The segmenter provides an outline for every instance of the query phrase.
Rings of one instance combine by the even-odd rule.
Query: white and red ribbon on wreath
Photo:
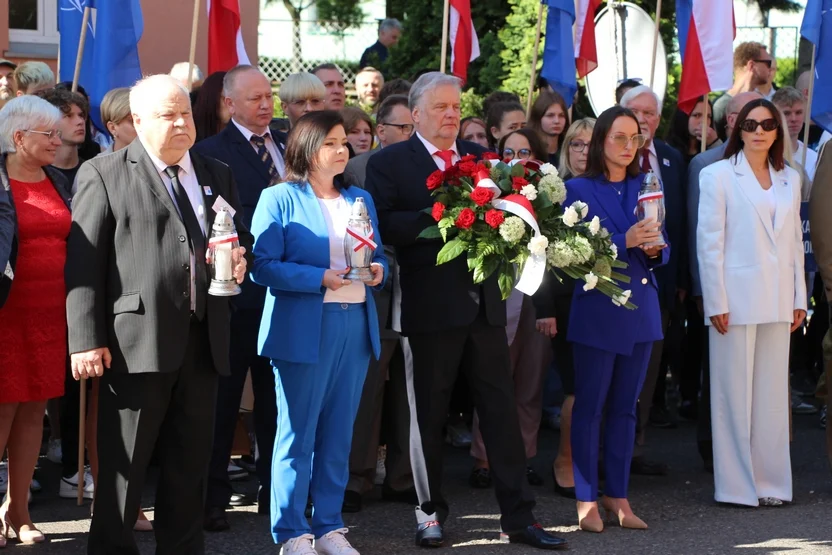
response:
[[[526,197],[521,194],[514,193],[500,199],[502,192],[490,177],[490,172],[480,168],[475,178],[475,186],[489,189],[495,195],[491,203],[494,208],[510,213],[520,218],[534,230],[534,237],[539,237],[541,233],[532,204]],[[546,267],[546,255],[530,254],[521,271],[520,277],[515,285],[516,289],[528,295],[534,294],[542,283]],[[522,161],[511,161],[510,166]]]
[[[372,232],[366,236],[359,233],[348,227],[346,230],[346,233],[355,239],[356,239],[357,243],[353,249],[355,253],[356,252],[360,251],[362,248],[367,247],[371,250],[377,250],[377,244],[373,241],[374,237],[374,232]]]

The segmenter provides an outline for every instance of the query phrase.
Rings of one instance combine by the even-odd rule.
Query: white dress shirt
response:
[[[351,213],[351,207],[342,194],[333,199],[317,199],[321,207],[328,231],[330,254],[330,268],[340,270],[349,267],[344,250],[344,241]],[[364,283],[359,280],[353,280],[350,284],[335,290],[327,288],[325,292],[324,303],[363,303],[366,299],[366,289]]]
[[[806,151],[806,160],[804,168],[810,181],[814,180],[816,168],[818,160],[818,153],[810,149],[805,149],[805,145],[802,141],[798,141],[798,146],[794,153],[794,160],[799,164],[803,164],[803,156],[804,148]]]
[[[435,154],[442,150],[431,143],[420,134],[417,131],[416,135],[423,144],[433,159],[436,164],[438,169],[445,171],[445,163],[443,159]],[[457,148],[455,140],[449,150],[453,151],[452,164],[460,161],[461,157]]]
[[[187,150],[185,154],[175,165],[179,166],[178,178],[187,195],[204,235],[207,229],[206,210],[203,194],[196,176],[189,153]],[[171,180],[165,172],[168,165],[156,156],[148,149],[146,144],[142,141],[144,148],[157,170],[175,206],[179,210]],[[196,279],[195,272],[195,257],[191,249],[190,258],[190,269],[191,291],[190,297],[191,311],[195,310]]]
[[[285,173],[285,163],[269,130],[267,130],[265,134],[261,136],[265,139],[265,145],[267,150],[271,156],[281,180]],[[257,148],[251,141],[251,137],[256,134],[233,119],[230,119],[257,153]]]

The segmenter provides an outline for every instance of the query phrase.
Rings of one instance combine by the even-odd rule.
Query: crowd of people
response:
[[[155,531],[159,553],[203,553],[206,533],[228,530],[227,507],[256,503],[283,555],[355,555],[342,514],[362,511],[365,495],[380,483],[383,500],[415,506],[416,546],[441,547],[450,508],[442,493],[444,444],[471,449],[470,487],[495,489],[503,541],[560,550],[569,543],[545,530],[534,515],[535,488],[548,481],[534,465],[541,424],[560,429],[550,482],[558,496],[574,500],[580,530],[603,532],[602,510],[623,528],[647,529],[627,500],[630,474],[665,475],[668,465],[648,457],[649,426],[673,427],[675,413],[698,422],[697,440],[705,471],[714,473],[715,501],[746,506],[779,506],[792,501],[789,414],[818,411],[800,395],[803,382],[817,382],[823,367],[819,344],[829,325],[822,273],[805,268],[801,209],[825,160],[798,138],[807,122],[806,77],[778,90],[772,85],[776,66],[763,44],[746,42],[734,50],[735,85],[713,103],[704,97],[689,114],[677,109],[664,140],[659,138],[663,100],[635,76],[617,85],[617,105],[592,118],[577,113],[542,81],[528,115],[516,94],[496,90],[485,99],[482,113],[460,118],[460,80],[433,70],[387,80],[379,69],[403,30],[399,21],[386,20],[355,78],[355,102],[339,67],[330,63],[285,78],[274,95],[271,81],[256,67],[243,65],[205,76],[185,64],[107,94],[100,107],[101,130],[91,124],[89,99],[38,62],[0,61],[0,330],[0,451],[8,456],[0,471],[0,548],[14,538],[25,544],[46,541],[27,508],[47,417],[46,457],[63,467],[59,496],[94,500],[88,554],[138,553],[134,531]],[[628,310],[553,270],[532,297],[516,290],[503,302],[496,278],[475,284],[464,257],[436,265],[442,242],[418,237],[433,222],[427,177],[468,157],[480,158],[489,151],[502,160],[533,160],[554,165],[565,182],[568,204],[581,200],[603,221],[625,269],[636,310]],[[231,260],[241,294],[228,298],[208,293],[213,271],[206,257],[219,205],[230,210],[240,240]],[[349,219],[364,208],[373,225],[371,277],[354,279],[343,246]],[[666,217],[663,225],[636,217],[639,189],[650,172],[662,181]],[[242,397],[253,393],[250,453],[233,462]],[[150,463],[160,466],[152,524],[142,512],[142,495]],[[234,492],[231,481],[247,472],[259,481],[256,500]],[[86,445],[78,445],[80,388],[89,387]],[[679,410],[668,411],[668,391],[679,387]],[[78,469],[79,452],[85,452],[89,467]],[[277,103],[286,118],[272,117]]]

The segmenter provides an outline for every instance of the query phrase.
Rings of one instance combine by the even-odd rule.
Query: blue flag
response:
[[[546,79],[549,85],[563,97],[567,105],[571,107],[577,88],[575,53],[572,28],[575,18],[574,0],[544,0],[548,7],[548,13],[546,25],[546,33],[541,76]]]
[[[828,132],[832,132],[832,0],[808,0],[801,28],[801,35],[816,46],[815,60],[814,91],[812,105],[810,109],[811,119],[817,124]]]
[[[87,5],[93,10],[86,30],[86,39],[79,81],[90,97],[90,115],[96,126],[102,131],[106,129],[100,117],[100,104],[105,94],[115,88],[132,86],[141,76],[137,45],[143,31],[143,23],[140,0],[58,0],[58,24],[60,36],[61,63],[59,69],[59,80],[72,82],[78,50],[84,9]]]

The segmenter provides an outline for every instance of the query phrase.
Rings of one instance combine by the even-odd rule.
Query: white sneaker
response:
[[[62,478],[60,483],[59,494],[60,498],[75,499],[77,495],[78,478],[78,472],[70,478]],[[94,487],[91,475],[90,475],[88,470],[85,469],[84,476],[84,491],[83,496],[87,499],[94,499]]]
[[[310,534],[304,534],[304,535],[291,539],[284,543],[280,551],[280,555],[318,555],[319,552],[317,552],[313,545],[314,536]]]
[[[50,439],[48,442],[48,447],[46,457],[48,460],[56,464],[62,464],[62,456],[61,439]]]
[[[337,530],[331,531],[315,541],[314,547],[318,555],[360,555],[358,551],[352,547],[344,535],[349,532],[347,528],[343,528]]]

